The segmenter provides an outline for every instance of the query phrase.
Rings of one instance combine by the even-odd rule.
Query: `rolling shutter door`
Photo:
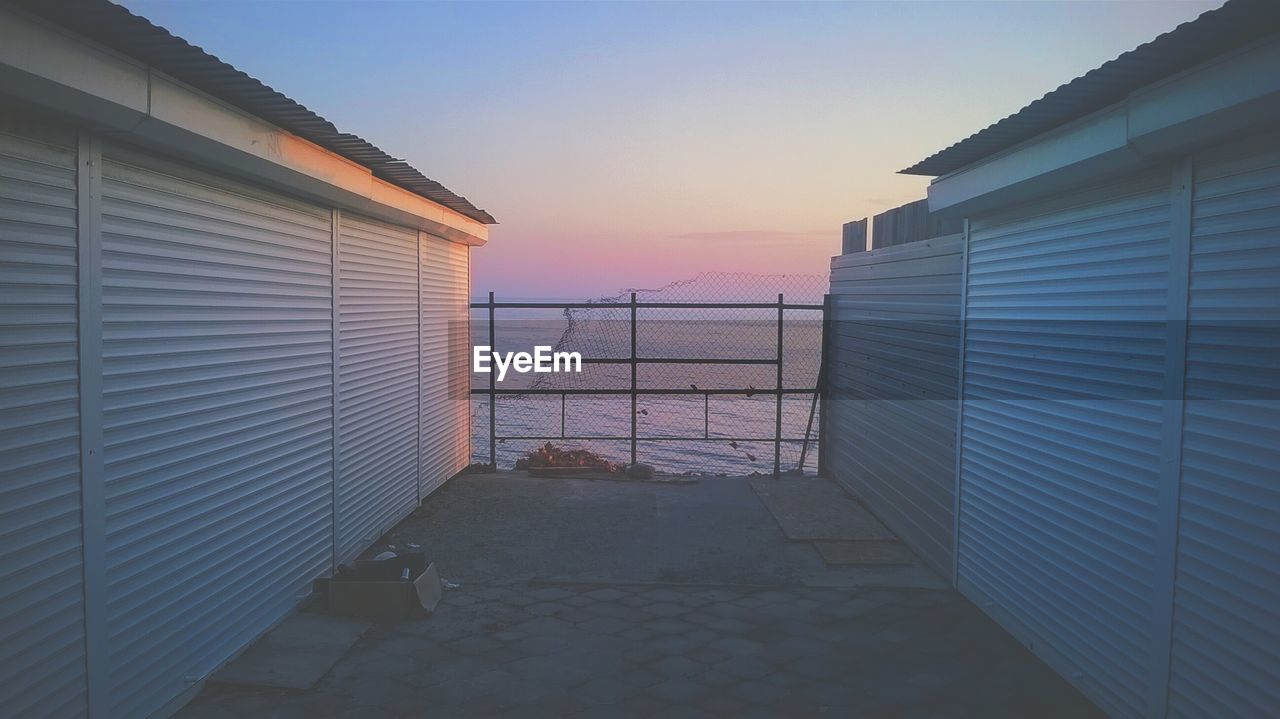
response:
[[[1280,705],[1280,631],[1275,615],[1280,602],[1280,339],[1280,139],[1274,136],[1208,152],[1197,158],[1193,218],[1182,479],[1168,714],[1179,717],[1255,717],[1272,715]]]
[[[1018,210],[1016,214],[971,220],[967,296],[958,586],[1100,705],[1117,716],[1146,713],[1151,649],[1156,513],[1162,426],[1161,396],[1165,345],[1170,231],[1169,174],[1160,171]]]
[[[427,495],[470,463],[469,414],[469,247],[424,234],[420,243],[421,259],[422,344],[421,421],[422,442],[421,497]]]
[[[339,305],[338,458],[338,561],[347,561],[371,543],[414,508],[417,500],[418,426],[418,268],[417,231],[345,215],[341,216],[339,246]]]
[[[76,150],[74,136],[52,145],[0,132],[0,478],[0,627],[0,711],[11,716],[77,716],[86,712],[86,697],[79,436],[77,318]]]
[[[108,146],[103,169],[104,370],[108,615],[113,715],[146,717],[188,688],[289,612],[331,562],[332,359],[331,248],[330,211]]]

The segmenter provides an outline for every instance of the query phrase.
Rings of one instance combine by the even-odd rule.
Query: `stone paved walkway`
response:
[[[810,543],[789,542],[744,478],[718,479],[683,485],[529,478],[514,472],[455,478],[369,551],[411,541],[425,547],[447,578],[460,582],[430,619],[373,626],[310,691],[251,689],[211,684],[178,715],[183,718],[421,717],[439,719],[478,717],[851,717],[869,719],[1094,717],[1097,711],[1077,692],[925,566],[828,568]]]
[[[437,615],[425,620],[374,626],[313,690],[303,692],[210,686],[179,715],[188,719],[247,717],[564,717],[921,717],[1097,717],[1090,704],[971,605],[952,591],[912,589],[730,588],[684,586],[556,584],[497,587],[468,586],[449,592]]]

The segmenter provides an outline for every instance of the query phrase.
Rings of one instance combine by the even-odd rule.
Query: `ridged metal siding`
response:
[[[364,549],[415,507],[417,499],[418,429],[418,231],[342,214],[340,223],[339,266],[338,490],[338,561],[346,561]]]
[[[59,717],[85,714],[86,696],[79,435],[77,321],[76,153],[74,136],[62,144],[50,144],[7,134],[0,128],[0,478],[0,645],[0,715]]]
[[[1197,158],[1193,221],[1182,480],[1168,714],[1178,717],[1273,717],[1280,708],[1280,519],[1280,345],[1276,329],[1280,316],[1280,138],[1272,137],[1206,153]]]
[[[108,147],[103,172],[104,351],[108,607],[112,715],[145,716],[157,711],[288,613],[331,562],[331,243],[329,211]]]
[[[420,493],[424,497],[466,466],[470,458],[469,419],[469,247],[424,234],[420,243],[422,368],[421,391],[421,460]]]
[[[1038,205],[1020,207],[1015,214],[972,218],[968,265],[963,429],[960,487],[959,587],[1114,716],[1136,716],[1146,713],[1151,656],[1156,517],[1162,425],[1161,408],[1169,270],[1170,180],[1166,171],[1125,180]]]
[[[831,287],[834,302],[829,371],[832,394],[827,417],[830,427],[826,435],[834,478],[859,496],[908,545],[943,575],[951,575],[954,521],[956,389],[959,361],[959,327],[963,237],[954,235],[838,257],[832,260]]]

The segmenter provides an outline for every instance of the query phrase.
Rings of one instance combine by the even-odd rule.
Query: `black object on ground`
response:
[[[328,612],[335,614],[381,620],[401,620],[433,612],[442,595],[442,585],[434,563],[429,563],[423,553],[404,553],[387,559],[358,560],[353,567],[344,565],[333,579],[318,583],[326,595]]]

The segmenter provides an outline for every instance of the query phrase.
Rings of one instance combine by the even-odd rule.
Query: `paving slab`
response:
[[[938,717],[1083,719],[1102,716],[1077,691],[924,566],[828,566],[810,542],[790,542],[745,478],[707,479],[686,486],[540,478],[501,474],[467,476],[451,481],[380,543],[419,543],[459,586],[449,591],[431,618],[373,625],[308,689],[210,683],[178,716],[182,719],[220,719],[232,717],[589,717]],[[321,616],[326,625],[306,630],[305,639],[320,639],[337,627]],[[273,671],[282,666],[269,656],[255,658]]]
[[[371,550],[374,554],[387,544],[419,543],[449,581],[490,585],[525,582],[563,582],[730,585],[892,586],[944,588],[948,583],[920,562],[907,566],[865,565],[828,565],[809,543],[789,541],[746,477],[704,478],[692,484],[606,482],[583,479],[533,478],[515,472],[463,475],[450,481]]]
[[[328,672],[371,626],[369,622],[357,619],[304,612],[292,615],[256,642],[248,649],[217,672],[210,680],[221,684],[292,689],[311,689]]]
[[[832,540],[837,541],[872,540],[897,540],[896,536],[859,503],[850,497],[833,481],[812,479],[782,480],[768,478],[752,478],[750,484],[779,525],[787,538],[794,541]]]
[[[891,566],[908,566],[914,563],[914,555],[904,544],[894,541],[858,541],[846,542],[818,541],[813,544],[826,564],[860,566],[874,565]]]
[[[548,588],[542,585],[510,586],[502,593],[477,584],[447,592],[434,617],[373,625],[313,687],[301,690],[211,684],[177,716],[181,719],[220,719],[232,717],[520,717],[741,717],[925,717],[989,719],[1101,719],[1101,714],[1068,684],[958,594],[951,590],[774,588],[613,585],[606,587],[563,583],[546,593],[549,616],[515,599]],[[624,636],[595,621],[601,614],[581,610],[614,607],[627,613],[636,602],[642,607],[673,604],[693,607],[677,621],[687,626],[677,633],[657,632]],[[731,626],[716,623],[726,607],[739,617]]]

